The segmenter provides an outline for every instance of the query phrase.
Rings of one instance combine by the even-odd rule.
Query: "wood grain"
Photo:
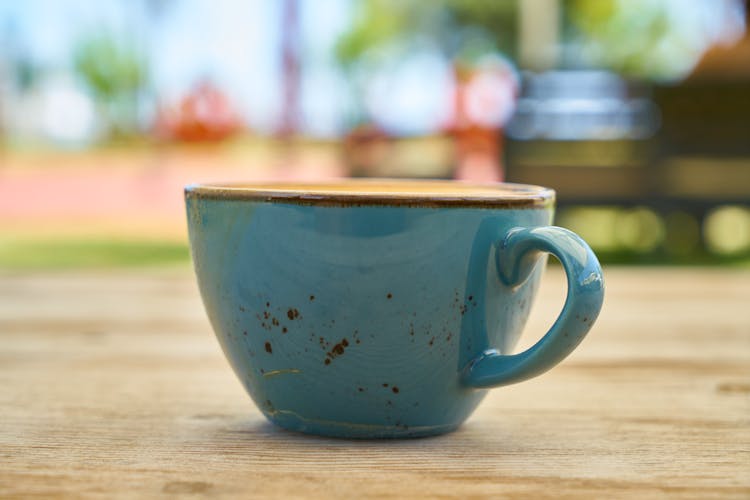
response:
[[[162,496],[324,498],[750,498],[750,272],[743,270],[667,269],[611,269],[606,270],[608,288],[604,311],[592,334],[568,360],[544,377],[492,392],[468,423],[451,435],[411,441],[344,441],[303,436],[278,430],[265,422],[230,371],[212,335],[189,270],[0,275],[0,497],[58,497],[97,498]],[[564,298],[564,277],[554,266],[546,275],[523,343],[531,344],[552,321]]]

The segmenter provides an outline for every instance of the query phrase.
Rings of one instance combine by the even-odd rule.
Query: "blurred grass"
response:
[[[63,238],[42,240],[38,239],[21,239],[0,240],[0,270],[46,270],[91,269],[187,265],[191,262],[187,242],[168,240],[69,239]],[[600,261],[605,265],[670,266],[720,266],[744,268],[750,268],[750,255],[729,257],[701,253],[678,257],[655,253],[648,254],[620,251],[597,251]],[[552,264],[556,263],[555,259],[549,259]]]
[[[69,240],[65,239],[43,240],[22,240],[0,241],[0,269],[23,270],[47,270],[89,268],[110,268],[157,266],[186,264],[190,261],[187,243],[171,241],[146,241],[90,239]]]
[[[718,255],[703,251],[697,251],[687,255],[673,255],[658,251],[647,253],[643,253],[631,251],[594,250],[598,258],[603,265],[644,266],[669,266],[704,267],[708,266],[750,268],[750,255],[745,254],[739,255]]]

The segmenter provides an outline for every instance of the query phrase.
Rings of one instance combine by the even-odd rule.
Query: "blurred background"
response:
[[[189,262],[181,187],[191,182],[275,179],[317,179],[351,176],[419,177],[531,183],[554,187],[558,193],[557,223],[575,230],[590,242],[605,263],[750,265],[750,38],[747,0],[432,0],[101,0],[0,0],[0,269],[183,264]]]

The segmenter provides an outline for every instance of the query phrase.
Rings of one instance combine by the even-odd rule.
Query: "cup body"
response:
[[[199,196],[187,189],[186,198],[191,249],[200,290],[213,329],[235,373],[260,410],[274,423],[292,430],[342,437],[412,437],[437,434],[455,429],[472,413],[487,391],[462,386],[459,375],[463,367],[490,345],[501,353],[512,353],[528,315],[546,258],[540,256],[523,285],[510,287],[501,283],[495,259],[497,244],[510,228],[544,226],[551,223],[553,206],[501,207],[397,205],[357,203],[318,204],[254,199],[224,199]]]

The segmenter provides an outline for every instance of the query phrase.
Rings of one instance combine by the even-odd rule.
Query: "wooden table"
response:
[[[631,497],[750,498],[750,270],[610,268],[606,272],[608,290],[603,313],[592,334],[568,360],[544,377],[492,392],[474,416],[459,431],[442,437],[405,441],[348,441],[309,437],[275,429],[262,418],[229,369],[210,330],[189,269],[34,274],[0,273],[0,497],[58,496],[106,498],[128,496],[286,497],[595,498]],[[550,324],[563,299],[564,276],[553,266],[545,278],[525,340],[528,345]]]

